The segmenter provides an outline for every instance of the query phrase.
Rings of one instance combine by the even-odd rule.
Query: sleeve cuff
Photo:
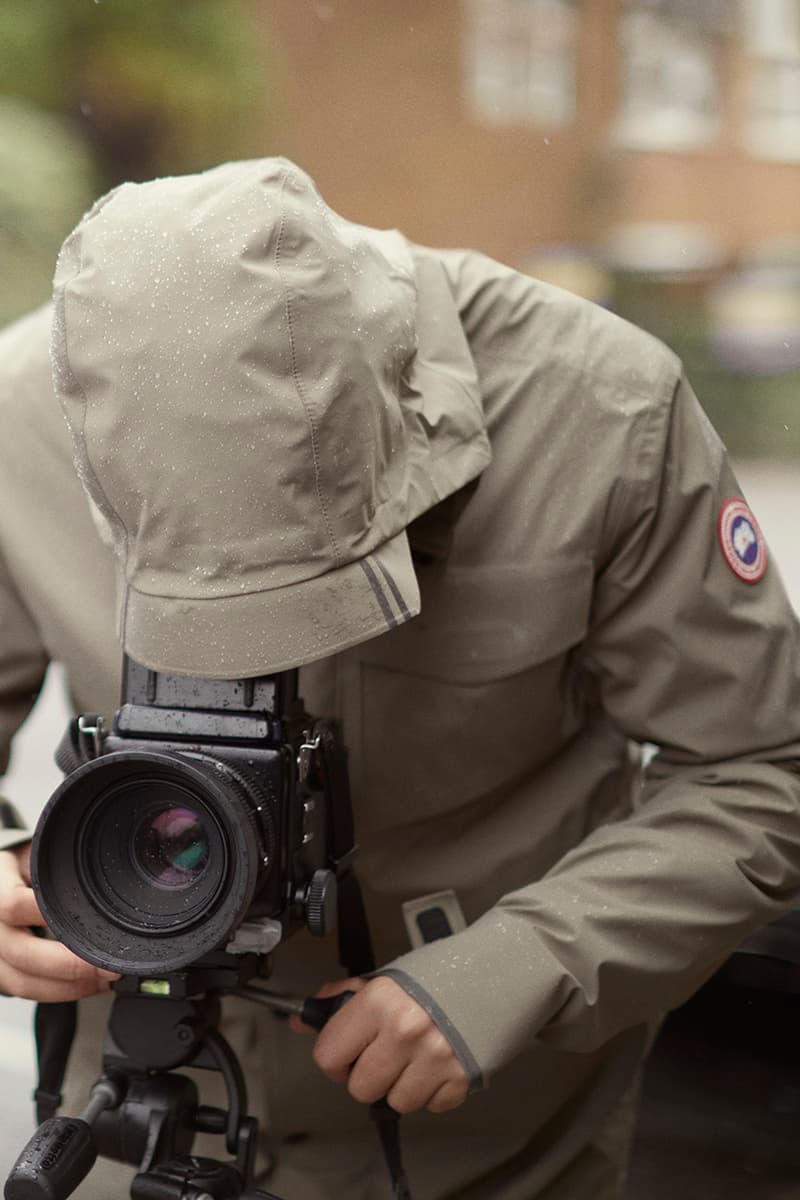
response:
[[[374,973],[393,977],[429,1014],[450,1043],[469,1076],[472,1089],[485,1085],[491,1075],[530,1047],[541,1030],[565,1005],[578,985],[536,936],[529,921],[513,913],[494,908],[465,930],[413,950]]]
[[[467,1074],[470,1093],[482,1089],[484,1085],[483,1074],[469,1047],[458,1030],[441,1007],[420,984],[403,970],[388,967],[373,974],[387,976],[396,982],[426,1011],[440,1031],[448,1041]]]

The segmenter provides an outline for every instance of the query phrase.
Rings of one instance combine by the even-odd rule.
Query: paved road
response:
[[[738,474],[744,491],[755,511],[770,544],[774,560],[778,563],[796,609],[800,614],[800,540],[798,533],[800,506],[800,470],[797,466],[745,463],[739,465]],[[2,1135],[0,1146],[0,1180],[4,1179],[18,1152],[30,1134],[31,1111],[28,1099],[33,1083],[33,1050],[29,1031],[32,1006],[23,1001],[3,1000],[0,1012],[0,1128]],[[50,750],[60,736],[66,713],[59,676],[54,675],[34,716],[16,739],[12,768],[4,782],[4,791],[14,799],[30,819],[34,820],[39,807],[58,781],[59,775],[51,761]]]

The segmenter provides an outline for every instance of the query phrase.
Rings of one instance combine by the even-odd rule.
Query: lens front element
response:
[[[188,789],[182,780],[161,775],[125,778],[97,795],[78,831],[78,870],[86,891],[105,915],[122,929],[153,934],[168,930],[187,929],[213,906],[228,875],[229,854],[220,824],[199,793]]]
[[[169,889],[185,888],[197,882],[209,861],[209,834],[203,817],[194,809],[187,807],[159,806],[154,813],[145,814],[135,831],[132,849],[132,858],[135,866],[156,886]]]

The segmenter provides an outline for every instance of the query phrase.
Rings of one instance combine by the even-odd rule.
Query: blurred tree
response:
[[[266,76],[264,47],[254,35],[247,0],[194,0],[190,3],[166,3],[162,0],[51,0],[5,0],[0,9],[0,87],[4,92],[74,118],[95,152],[101,191],[123,180],[198,169],[221,159],[261,153]]]
[[[121,182],[199,169],[221,160],[263,153],[267,71],[263,40],[254,36],[249,0],[193,0],[189,3],[168,3],[163,0],[11,0],[1,0],[0,15],[0,324],[47,298],[58,247],[96,195]]]
[[[48,296],[57,251],[65,235],[91,201],[96,191],[96,179],[88,149],[68,120],[21,101],[0,97],[0,304],[0,324],[40,302]]]

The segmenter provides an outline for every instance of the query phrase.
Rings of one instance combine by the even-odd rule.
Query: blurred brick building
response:
[[[634,235],[643,223],[668,223],[684,231],[683,254],[734,259],[767,240],[797,236],[800,207],[800,2],[793,0],[273,0],[254,6],[255,19],[272,64],[277,112],[271,118],[270,150],[289,154],[315,175],[326,198],[347,215],[373,225],[400,226],[412,237],[433,244],[470,244],[516,264],[538,247],[565,243],[595,247],[612,241],[621,256],[643,252]]]

